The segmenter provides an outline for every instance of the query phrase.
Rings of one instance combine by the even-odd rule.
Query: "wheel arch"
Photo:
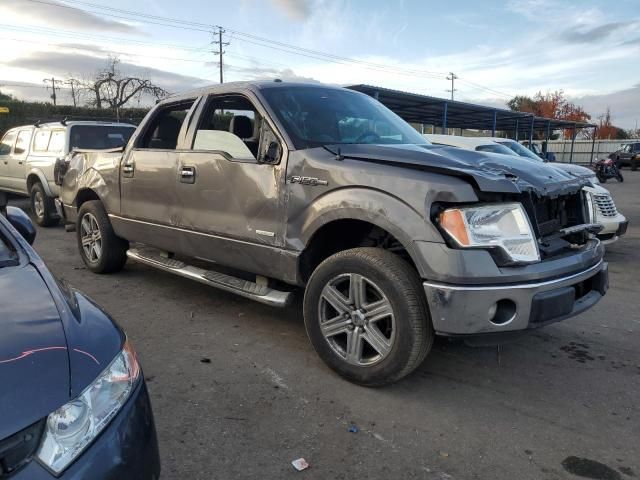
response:
[[[30,194],[32,188],[35,183],[41,183],[46,194],[51,197],[55,196],[51,190],[47,180],[43,172],[38,169],[34,168],[29,171],[26,179],[27,193]]]

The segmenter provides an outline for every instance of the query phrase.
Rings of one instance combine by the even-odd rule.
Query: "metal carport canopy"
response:
[[[551,131],[561,129],[572,129],[593,128],[597,125],[587,123],[536,117],[530,113],[518,112],[429,96],[411,93],[385,88],[361,84],[349,86],[347,88],[364,93],[375,98],[408,122],[422,124],[440,126],[444,128],[455,128],[500,131],[522,134],[527,138],[532,131]]]

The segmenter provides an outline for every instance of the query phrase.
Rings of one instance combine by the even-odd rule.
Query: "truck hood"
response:
[[[381,145],[359,144],[327,145],[323,148],[336,155],[337,159],[344,158],[425,170],[451,175],[465,177],[475,183],[482,192],[513,193],[532,192],[540,196],[552,197],[576,192],[590,182],[543,163],[520,157],[465,150],[453,147],[426,145]]]
[[[70,399],[69,356],[61,318],[45,282],[33,265],[27,264],[23,266],[0,268],[0,311],[0,410],[2,417],[0,424],[0,440],[7,437],[45,417]]]

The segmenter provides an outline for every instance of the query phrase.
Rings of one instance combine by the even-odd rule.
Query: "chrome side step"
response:
[[[279,291],[258,283],[249,281],[212,270],[207,270],[190,265],[182,261],[162,256],[161,251],[151,248],[132,248],[127,251],[127,256],[131,259],[149,266],[181,276],[211,286],[272,306],[283,307],[291,303],[293,292]]]

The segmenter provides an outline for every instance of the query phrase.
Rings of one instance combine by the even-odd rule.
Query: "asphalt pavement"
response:
[[[77,252],[75,233],[66,233],[62,226],[40,230],[34,246],[53,272],[90,295],[123,326],[139,354],[151,394],[160,443],[163,479],[224,479],[247,478],[274,479],[576,479],[631,480],[640,474],[640,172],[624,171],[625,183],[607,182],[620,211],[632,221],[627,236],[607,249],[611,290],[595,308],[575,318],[532,332],[517,342],[497,348],[474,348],[440,339],[422,366],[413,374],[390,388],[370,389],[350,384],[329,370],[316,356],[305,334],[301,310],[301,297],[288,309],[272,308],[131,262],[118,274],[96,275],[86,270]],[[311,467],[299,473],[291,466],[291,461],[303,457]],[[19,200],[12,203],[25,207],[27,202]]]

